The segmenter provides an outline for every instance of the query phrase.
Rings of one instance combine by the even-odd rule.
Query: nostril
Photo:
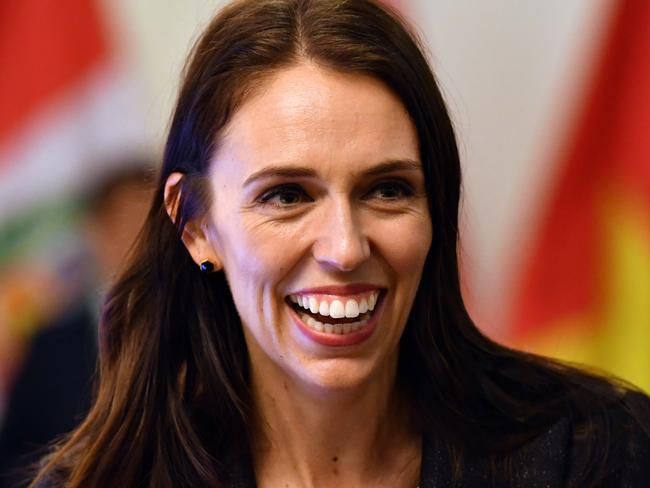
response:
[[[354,245],[350,245],[350,243],[339,243],[339,245],[328,248],[324,246],[319,246],[315,248],[313,254],[316,261],[325,266],[342,271],[350,271],[355,269],[370,257],[370,251],[369,246],[365,243],[361,243]]]
[[[334,218],[326,219],[321,228],[321,233],[318,239],[314,244],[312,253],[317,262],[330,268],[342,271],[350,271],[356,268],[370,257],[371,250],[369,241],[362,227],[355,222],[351,209],[343,204],[339,204],[333,214]]]

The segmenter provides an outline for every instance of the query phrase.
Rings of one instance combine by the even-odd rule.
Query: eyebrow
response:
[[[314,169],[305,167],[291,166],[276,165],[267,167],[252,174],[245,181],[243,187],[247,186],[257,180],[274,177],[316,177],[317,173]],[[422,171],[422,166],[419,161],[408,159],[400,159],[396,160],[390,160],[384,161],[366,170],[359,172],[359,176],[375,176],[400,171]]]

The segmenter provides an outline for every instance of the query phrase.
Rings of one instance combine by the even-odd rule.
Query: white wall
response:
[[[193,43],[212,16],[225,2],[221,0],[102,0],[111,23],[112,29],[124,57],[142,82],[142,107],[150,144],[158,149],[162,143],[175,99],[181,71],[186,57]]]
[[[540,192],[548,181],[555,154],[581,94],[581,82],[590,64],[605,18],[614,0],[403,0],[408,15],[414,19],[430,45],[434,68],[441,82],[458,130],[465,175],[464,230],[464,261],[472,301],[485,327],[497,333],[519,240],[524,235]],[[123,46],[143,81],[143,108],[151,146],[159,149],[172,107],[184,57],[201,29],[223,2],[214,0],[104,0]]]
[[[520,250],[525,247],[525,239],[553,172],[553,165],[583,95],[583,88],[614,0],[460,0],[416,1],[413,11],[419,27],[428,41],[433,57],[435,70],[443,86],[458,129],[465,177],[464,227],[464,261],[471,297],[486,328],[493,330],[502,322],[504,299],[507,295]]]

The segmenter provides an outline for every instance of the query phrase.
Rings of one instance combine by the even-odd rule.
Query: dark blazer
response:
[[[584,466],[587,447],[574,439],[574,426],[568,418],[563,418],[555,424],[543,434],[515,452],[511,478],[507,480],[493,480],[489,474],[489,466],[485,459],[468,460],[464,466],[459,480],[453,482],[450,455],[433,441],[425,440],[422,463],[420,488],[438,488],[443,487],[466,488],[501,487],[526,488],[549,488],[584,485],[576,485],[576,477]],[[595,486],[618,488],[641,488],[650,486],[650,416],[643,420],[644,425],[632,426],[632,430],[627,434],[613,437],[610,453],[606,462],[608,475]],[[624,411],[611,411],[611,420],[613,425],[631,421]]]
[[[543,434],[515,452],[511,478],[507,480],[493,480],[489,474],[489,467],[486,459],[467,459],[458,480],[453,480],[451,468],[452,464],[448,451],[432,438],[423,438],[423,453],[419,488],[481,488],[492,487],[525,488],[550,488],[575,486],[575,479],[582,467],[587,446],[581,445],[573,439],[574,426],[568,418],[562,418]],[[634,401],[641,402],[645,417],[635,427],[632,420],[620,405],[610,408],[610,420],[614,426],[626,423],[630,426],[627,434],[613,437],[611,452],[607,462],[608,476],[596,485],[607,488],[650,488],[650,399],[640,396]],[[235,474],[232,488],[254,488],[256,484],[250,463],[243,463]]]
[[[480,488],[493,487],[526,488],[549,488],[574,486],[575,477],[582,465],[585,448],[573,440],[573,424],[565,417],[554,425],[543,434],[514,453],[513,476],[507,480],[494,480],[490,477],[488,462],[484,459],[467,460],[463,467],[460,479],[454,480],[452,476],[450,455],[447,450],[433,439],[427,438],[423,439],[423,453],[419,488]],[[630,434],[613,440],[611,455],[607,463],[610,468],[608,476],[600,482],[597,486],[617,488],[641,488],[650,487],[650,417],[643,420],[645,432],[641,425]],[[255,481],[250,468],[242,472],[234,488],[255,488]],[[611,419],[614,425],[629,421],[624,411],[615,409],[611,413]]]
[[[576,486],[575,481],[585,462],[584,456],[589,446],[574,438],[575,426],[569,418],[562,418],[545,432],[513,453],[512,476],[506,480],[495,480],[491,478],[487,460],[483,458],[466,459],[459,479],[453,480],[449,453],[435,439],[424,437],[423,442],[423,453],[419,488],[480,488],[493,487],[526,488],[550,488]],[[602,424],[609,423],[613,426],[619,426],[609,440],[610,450],[607,459],[604,463],[607,473],[606,477],[593,486],[608,488],[645,488],[650,486],[650,399],[644,395],[630,394],[627,398],[638,406],[644,417],[634,420],[627,412],[623,403],[611,406],[607,420],[602,418]],[[250,458],[234,464],[230,487],[235,488],[255,488],[256,484]],[[47,480],[39,484],[37,488],[58,488],[59,484]]]

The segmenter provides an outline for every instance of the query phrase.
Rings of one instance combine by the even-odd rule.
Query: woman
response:
[[[96,402],[85,422],[46,460],[36,484],[71,487],[318,486],[528,486],[639,486],[649,474],[642,460],[648,456],[648,399],[586,373],[498,345],[481,335],[466,312],[460,293],[456,250],[460,175],[459,159],[451,122],[435,80],[413,36],[395,15],[369,0],[242,0],[227,7],[209,25],[190,57],[169,133],[158,190],[131,263],[108,298],[102,325],[100,379]]]

